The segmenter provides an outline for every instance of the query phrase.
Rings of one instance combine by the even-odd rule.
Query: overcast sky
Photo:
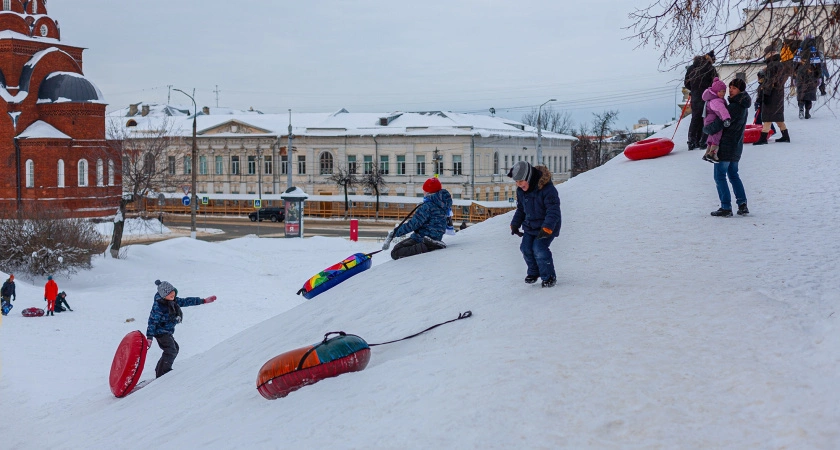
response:
[[[554,109],[572,112],[574,121],[591,121],[591,113],[612,109],[620,110],[619,125],[628,126],[643,116],[658,124],[674,118],[679,73],[659,73],[657,49],[634,49],[638,43],[622,39],[629,36],[627,16],[634,6],[644,6],[651,0],[447,0],[401,1],[345,0],[291,1],[151,0],[141,1],[57,0],[48,3],[49,15],[60,22],[63,43],[84,47],[85,74],[104,92],[110,111],[138,102],[167,102],[168,85],[190,92],[195,87],[197,106],[215,106],[218,85],[218,106],[274,112],[326,112],[345,108],[352,112],[448,110],[486,114],[492,106],[499,115],[519,120],[529,109],[555,97]],[[171,91],[171,103],[192,105],[188,97]]]

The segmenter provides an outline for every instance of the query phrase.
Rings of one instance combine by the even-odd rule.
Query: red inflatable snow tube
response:
[[[745,126],[744,137],[744,144],[750,144],[756,142],[760,139],[760,137],[763,125],[759,124],[749,124]],[[775,132],[771,129],[768,136],[772,136]]]
[[[138,382],[142,373],[148,348],[146,338],[142,332],[136,330],[128,333],[122,340],[118,347],[113,360],[110,373],[109,380],[111,391],[116,397],[120,398],[130,393]]]
[[[45,312],[44,310],[39,308],[31,307],[32,308],[27,308],[22,311],[22,315],[25,317],[39,317],[44,316]]]
[[[650,138],[629,145],[624,149],[624,154],[628,159],[633,160],[650,159],[660,157],[668,154],[674,149],[674,143],[671,139],[665,138]]]
[[[271,359],[264,364],[259,372],[256,384],[259,392],[263,397],[270,400],[284,397],[290,393],[307,385],[313,384],[323,379],[349,372],[360,371],[366,367],[370,359],[370,347],[361,337],[340,332],[326,333],[323,341],[317,344],[289,351]],[[337,337],[329,338],[329,334],[339,333]]]

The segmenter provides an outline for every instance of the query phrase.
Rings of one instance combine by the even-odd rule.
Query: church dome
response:
[[[104,98],[101,92],[96,86],[82,75],[70,72],[57,72],[49,75],[40,85],[38,96],[38,103],[85,102],[90,102],[99,103],[104,102]]]

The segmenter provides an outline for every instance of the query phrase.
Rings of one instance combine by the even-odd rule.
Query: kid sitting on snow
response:
[[[703,92],[702,99],[706,102],[704,122],[704,130],[708,135],[707,142],[708,148],[702,159],[711,162],[718,162],[717,153],[724,128],[729,126],[731,118],[726,106],[725,97],[727,89],[727,85],[718,78],[715,78],[711,86]],[[722,127],[713,125],[718,120],[722,121]]]

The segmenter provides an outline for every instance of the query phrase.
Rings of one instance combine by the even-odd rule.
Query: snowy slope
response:
[[[685,150],[686,122],[678,129],[676,151],[657,160],[629,161],[622,157],[559,186],[564,228],[553,245],[559,285],[551,290],[524,284],[525,267],[508,226],[510,215],[500,216],[447,238],[449,249],[398,261],[379,254],[371,270],[308,302],[293,294],[308,276],[354,252],[375,250],[378,244],[322,238],[301,240],[239,239],[218,245],[181,239],[132,248],[126,261],[99,260],[93,270],[58,285],[71,292],[70,303],[78,311],[48,318],[23,319],[18,311],[41,298],[39,287],[17,283],[21,299],[0,327],[0,432],[5,448],[820,448],[840,447],[840,326],[840,270],[838,264],[840,202],[837,118],[823,107],[811,121],[790,120],[792,143],[746,148],[740,167],[752,213],[747,217],[713,218],[708,213],[719,207],[710,164],[700,160],[701,152]],[[114,349],[126,331],[144,329],[156,278],[171,280],[183,295],[219,295],[217,303],[187,309],[175,335],[182,349],[172,372],[123,400],[112,397],[106,380]],[[406,341],[375,348],[366,370],[326,380],[275,401],[266,401],[256,392],[256,374],[264,362],[279,353],[318,342],[326,332],[344,330],[376,343],[409,335],[470,309],[474,316]],[[143,377],[150,378],[160,352],[155,345]]]

